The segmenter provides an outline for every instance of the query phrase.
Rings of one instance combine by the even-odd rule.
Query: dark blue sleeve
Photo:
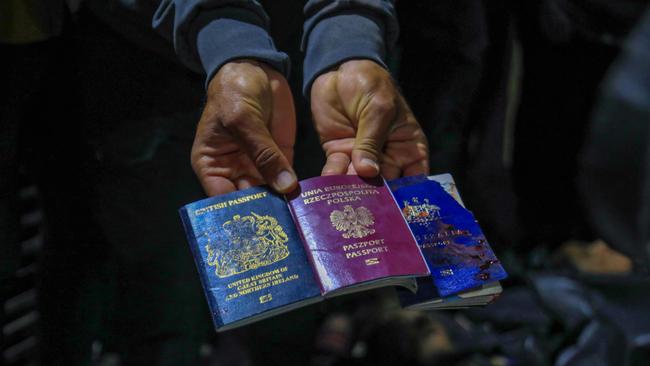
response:
[[[345,61],[353,59],[367,59],[372,60],[385,67],[385,57],[395,44],[398,34],[398,26],[393,1],[385,0],[310,0],[305,6],[304,11],[306,18],[302,42],[302,48],[305,53],[303,91],[304,95],[309,97],[311,85],[316,77]]]
[[[193,70],[206,73],[206,85],[223,64],[234,59],[249,58],[262,61],[287,76],[289,71],[289,59],[285,53],[277,51],[268,32],[269,19],[263,8],[257,1],[249,0],[163,0],[154,15],[152,26],[165,36],[173,40],[175,50],[182,62]]]

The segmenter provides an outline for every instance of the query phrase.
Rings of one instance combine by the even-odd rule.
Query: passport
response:
[[[465,208],[452,177],[448,174],[429,177],[423,176],[408,177],[395,180],[388,183],[415,237],[429,267],[431,273],[431,277],[418,279],[418,289],[415,294],[400,292],[400,299],[403,306],[418,309],[438,309],[482,305],[494,299],[502,290],[498,281],[506,278],[507,274],[492,250],[477,221],[471,212]]]
[[[297,190],[287,197],[276,194],[266,187],[257,187],[209,198],[186,205],[179,210],[216,330],[223,331],[241,326],[335,296],[385,286],[401,286],[415,292],[417,286],[415,276],[429,276],[430,272],[419,248],[388,187],[383,179],[365,180],[355,175],[317,177],[301,181]]]
[[[414,276],[426,276],[429,272],[428,268],[409,228],[395,202],[392,194],[382,178],[364,180],[354,174],[311,178],[300,182],[299,189],[289,197],[289,206],[296,222],[323,293],[339,292],[348,292],[361,282],[369,285],[400,285],[415,290]]]

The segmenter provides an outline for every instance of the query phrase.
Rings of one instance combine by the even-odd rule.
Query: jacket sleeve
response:
[[[367,59],[372,60],[385,67],[385,58],[388,52],[392,51],[398,35],[398,26],[393,1],[385,0],[309,0],[304,8],[306,19],[302,42],[302,49],[305,53],[303,87],[303,92],[305,96],[309,97],[311,85],[316,77],[345,61],[353,59]]]
[[[181,61],[193,70],[206,73],[206,86],[220,67],[229,61],[239,58],[250,58],[264,62],[285,75],[289,73],[289,59],[285,53],[277,51],[268,33],[269,19],[261,5],[255,0],[163,0],[155,12],[152,23],[153,27],[162,34],[173,41],[174,47]]]

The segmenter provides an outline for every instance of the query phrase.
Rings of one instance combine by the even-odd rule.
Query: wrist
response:
[[[304,80],[303,91],[306,95],[315,79],[322,74],[333,70],[346,61],[361,59],[373,60],[381,65],[386,54],[386,49],[384,41],[384,25],[380,19],[369,14],[360,14],[350,11],[326,18],[320,21],[314,26],[306,37],[306,41],[304,45],[305,52],[304,69]]]
[[[250,59],[242,58],[229,61],[221,66],[215,75],[208,83],[207,92],[208,100],[215,98],[221,98],[238,94],[257,96],[268,86],[269,82],[267,71],[269,67],[264,65],[258,61]]]

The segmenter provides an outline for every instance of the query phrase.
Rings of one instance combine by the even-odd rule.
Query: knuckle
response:
[[[192,149],[190,156],[190,163],[193,170],[196,174],[198,174],[200,169],[200,160],[201,156],[196,146],[193,146]]]
[[[375,113],[381,115],[394,114],[396,110],[396,104],[395,98],[390,97],[382,95],[378,95],[373,97],[369,103],[368,107]]]
[[[378,139],[367,137],[359,140],[355,149],[364,151],[373,155],[377,155],[380,149],[380,142],[376,140]]]
[[[237,102],[232,104],[228,113],[222,113],[222,123],[225,128],[229,130],[235,129],[243,125],[248,122],[251,118],[251,111],[242,102]]]
[[[190,163],[193,170],[196,175],[200,178],[205,177],[207,168],[202,155],[198,153],[193,152],[191,156],[191,160]]]
[[[420,160],[428,160],[429,156],[429,154],[428,147],[425,145],[427,144],[423,144],[419,146],[418,147],[416,155],[419,161]]]
[[[278,163],[280,159],[280,155],[278,151],[272,147],[268,146],[257,151],[254,157],[254,161],[257,168],[261,171],[266,171],[274,167]]]
[[[254,92],[259,92],[260,86],[262,85],[262,81],[259,75],[248,73],[246,74],[242,73],[231,76],[231,81],[230,79],[231,86],[238,90],[249,93]]]

